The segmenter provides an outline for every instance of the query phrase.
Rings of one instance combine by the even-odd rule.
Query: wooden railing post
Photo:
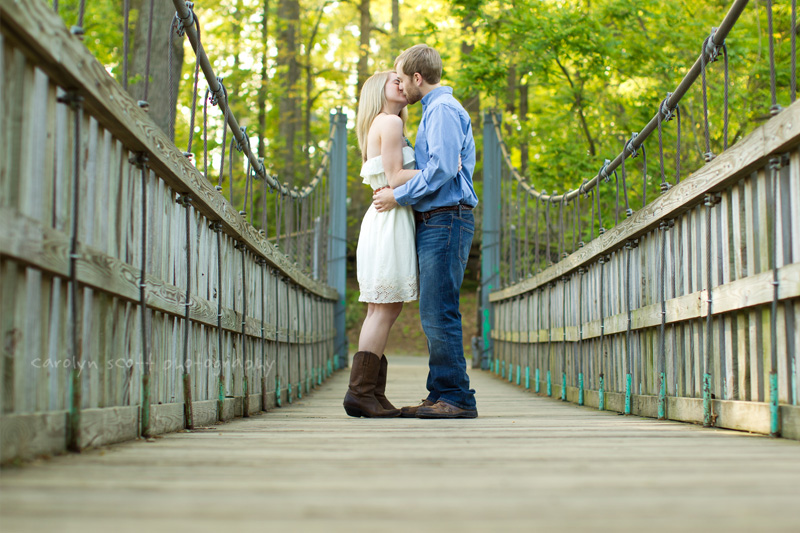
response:
[[[328,284],[337,290],[338,294],[334,315],[334,326],[336,330],[336,340],[334,348],[334,368],[339,369],[347,366],[348,345],[345,330],[346,251],[347,227],[346,223],[347,171],[347,116],[339,109],[330,115],[331,126],[336,128],[331,155],[329,186],[330,224]]]
[[[500,193],[502,162],[499,141],[497,137],[494,124],[502,119],[498,113],[487,112],[484,116],[484,152],[481,263],[480,316],[482,338],[480,364],[482,369],[489,369],[493,356],[493,348],[491,338],[493,316],[489,295],[499,284],[500,248],[499,250],[500,206],[501,198]]]

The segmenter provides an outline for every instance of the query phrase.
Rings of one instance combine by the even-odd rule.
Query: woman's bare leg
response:
[[[367,315],[362,325],[359,340],[359,351],[366,351],[371,352],[379,356],[383,355],[387,343],[390,330],[401,312],[403,306],[402,302],[382,304],[369,303]]]

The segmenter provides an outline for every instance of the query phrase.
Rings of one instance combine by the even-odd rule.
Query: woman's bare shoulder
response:
[[[398,129],[402,130],[403,125],[403,121],[399,116],[395,115],[385,114],[381,114],[376,117],[372,125],[381,129],[382,130],[394,130]]]

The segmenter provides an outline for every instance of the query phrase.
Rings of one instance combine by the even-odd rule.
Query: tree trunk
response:
[[[481,131],[480,102],[480,92],[475,89],[473,93],[469,93],[464,95],[463,105],[470,115],[473,126],[473,132],[477,132]],[[465,35],[469,33],[474,35],[477,31],[475,25],[475,21],[478,14],[474,11],[469,11],[462,20],[462,30]],[[461,56],[463,60],[470,55],[474,49],[474,39],[464,39],[461,43]],[[469,87],[474,89],[474,85]]]
[[[268,28],[269,0],[264,0],[262,16],[262,40],[264,48],[262,55],[261,62],[260,84],[257,98],[258,118],[258,157],[265,158],[266,109],[268,82]]]
[[[168,62],[169,34],[175,11],[174,4],[162,0],[132,0],[132,7],[140,13],[134,27],[129,92],[135,100],[147,100],[149,107],[149,115],[165,133],[170,134],[170,124],[174,122],[176,110],[177,96],[183,60],[183,37],[173,34],[172,39],[172,55],[171,76]],[[150,9],[151,1],[153,2],[152,39],[147,94],[145,98],[145,75],[147,56],[148,33],[150,29]]]
[[[300,121],[299,101],[297,95],[297,86],[300,75],[300,68],[297,58],[297,38],[299,31],[299,12],[300,8],[298,0],[280,0],[278,7],[278,20],[279,24],[278,39],[280,45],[277,58],[277,75],[280,85],[279,110],[279,141],[281,145],[279,169],[279,178],[293,187],[295,180],[295,139]]]
[[[400,24],[400,13],[399,0],[392,0],[392,8],[391,31],[391,37],[390,41],[392,48],[391,54],[399,55],[400,51],[399,49],[401,40],[400,39],[399,22]]]
[[[528,86],[527,81],[519,84],[519,114],[520,120],[523,124],[522,132],[524,133],[520,143],[521,157],[520,172],[523,177],[527,174],[529,159],[529,145],[530,132],[528,129],[528,113],[529,109],[528,102]]]
[[[369,66],[368,62],[369,56],[369,50],[371,23],[370,10],[370,0],[360,0],[359,11],[360,9],[360,39],[359,58],[357,70],[357,97],[360,97],[361,89],[364,83],[369,77]]]

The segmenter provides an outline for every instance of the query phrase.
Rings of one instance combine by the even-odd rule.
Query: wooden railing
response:
[[[70,32],[43,1],[1,1],[0,6],[0,220],[0,324],[3,350],[0,365],[0,418],[2,461],[115,442],[244,416],[302,396],[334,371],[335,303],[341,299],[337,291],[303,271],[239,215]],[[332,127],[345,127],[337,114]]]
[[[544,394],[602,409],[770,434],[774,421],[781,436],[800,439],[800,408],[798,402],[800,327],[800,199],[800,102],[795,102],[761,127],[627,219],[556,264],[521,282],[490,294],[493,310],[493,371],[509,381]],[[771,421],[770,404],[771,379],[777,390],[777,420]],[[710,402],[703,403],[704,379],[710,380]],[[661,334],[662,282],[666,329]],[[772,341],[776,343],[776,372],[772,371]],[[711,353],[707,353],[707,331],[712,334]],[[776,314],[772,309],[777,274]],[[709,300],[712,314],[709,325]]]

